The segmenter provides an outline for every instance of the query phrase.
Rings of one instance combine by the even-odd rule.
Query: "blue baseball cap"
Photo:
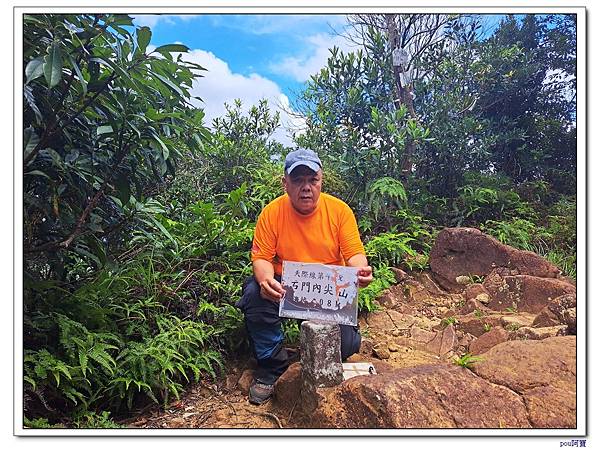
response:
[[[314,151],[308,149],[300,148],[296,150],[289,153],[288,154],[285,159],[285,163],[284,167],[285,171],[288,175],[297,167],[301,165],[306,166],[315,172],[318,172],[322,167],[322,163],[318,156]]]

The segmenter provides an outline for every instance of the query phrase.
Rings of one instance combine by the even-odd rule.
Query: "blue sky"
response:
[[[260,98],[267,98],[274,111],[280,106],[284,109],[293,109],[295,94],[303,89],[304,83],[326,63],[330,48],[336,45],[351,51],[351,44],[332,32],[332,28],[342,32],[346,17],[333,15],[221,15],[196,15],[176,16],[172,15],[134,16],[135,25],[148,25],[152,31],[151,45],[158,46],[169,43],[180,42],[192,49],[186,58],[205,66],[209,71],[195,84],[194,95],[200,96],[205,102],[204,106],[209,120],[224,113],[224,102],[232,103],[235,98],[241,98],[245,107],[256,104]],[[287,127],[296,128],[301,127],[301,120],[288,115],[282,110],[282,123]],[[288,145],[292,145],[291,139],[283,128],[276,132],[275,138]]]

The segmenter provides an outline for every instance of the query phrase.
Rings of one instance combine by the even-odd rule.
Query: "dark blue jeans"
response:
[[[260,294],[260,287],[253,276],[246,279],[243,286],[241,299],[236,303],[237,307],[242,310],[245,316],[245,322],[254,355],[259,366],[255,374],[255,380],[267,384],[273,384],[286,369],[289,364],[289,354],[283,346],[284,337],[281,326],[282,320],[279,316],[279,304],[263,298]],[[340,325],[341,339],[341,355],[343,361],[360,350],[361,337],[357,327],[345,325]],[[280,281],[280,277],[276,276],[276,280]]]

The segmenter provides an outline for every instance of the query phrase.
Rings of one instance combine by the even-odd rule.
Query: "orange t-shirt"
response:
[[[327,194],[321,193],[315,211],[308,215],[301,215],[294,209],[286,193],[267,205],[259,216],[255,230],[251,255],[252,261],[262,259],[273,263],[275,274],[281,275],[283,260],[299,262],[344,265],[347,260],[357,254],[365,254],[364,248],[361,242],[355,217],[349,206],[341,200]]]

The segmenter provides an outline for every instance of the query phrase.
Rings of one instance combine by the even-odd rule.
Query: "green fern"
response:
[[[369,194],[368,203],[368,208],[377,220],[384,211],[392,205],[397,208],[401,207],[402,202],[407,202],[407,197],[406,190],[401,182],[391,177],[383,177],[374,180],[368,188],[367,193]]]
[[[358,306],[360,311],[374,312],[378,309],[375,299],[386,289],[393,285],[396,281],[395,276],[389,267],[381,265],[375,268],[373,272],[374,279],[368,286],[359,290],[359,299]]]
[[[372,263],[380,265],[385,265],[397,267],[401,265],[406,255],[412,256],[416,256],[416,252],[409,244],[416,240],[411,236],[405,233],[400,233],[386,232],[373,237],[366,243],[365,248],[367,255]]]

